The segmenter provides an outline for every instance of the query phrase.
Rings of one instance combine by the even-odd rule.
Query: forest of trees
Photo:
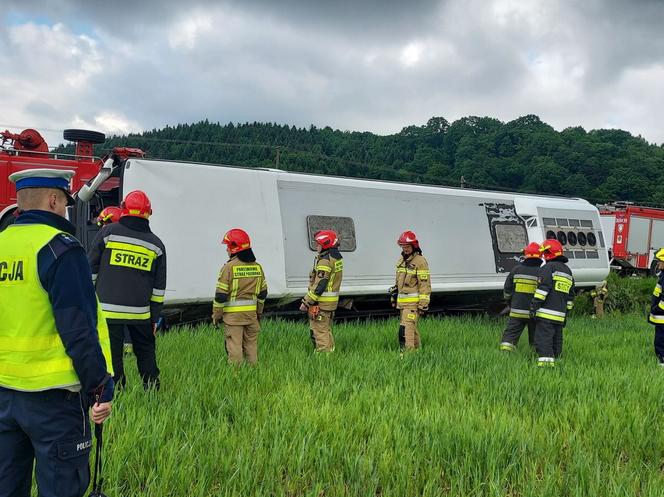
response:
[[[396,134],[383,136],[367,132],[350,132],[312,126],[307,129],[269,123],[221,124],[204,121],[193,124],[180,124],[142,133],[109,138],[97,151],[100,155],[114,146],[140,147],[152,158],[276,168],[284,170],[453,186],[465,185],[471,187],[583,197],[595,203],[623,200],[653,204],[664,204],[664,146],[656,146],[623,130],[607,129],[587,131],[580,127],[572,127],[558,132],[534,115],[528,115],[506,123],[490,117],[466,117],[451,123],[441,117],[433,117],[424,126],[408,126]]]

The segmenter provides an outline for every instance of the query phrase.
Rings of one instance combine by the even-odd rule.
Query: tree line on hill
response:
[[[384,136],[366,132],[350,132],[312,126],[305,128],[270,123],[220,124],[206,120],[192,124],[180,124],[137,134],[111,137],[95,151],[100,155],[114,146],[140,147],[152,158],[274,168],[291,171],[453,186],[461,186],[581,197],[595,203],[621,200],[664,205],[664,146],[652,144],[623,130],[605,129],[587,131],[580,127],[571,127],[559,132],[532,114],[505,123],[490,117],[465,117],[451,123],[441,117],[432,117],[425,125],[404,127],[399,133]],[[59,150],[72,151],[70,145]]]

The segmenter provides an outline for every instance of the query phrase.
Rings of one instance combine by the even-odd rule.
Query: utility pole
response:
[[[277,146],[276,149],[276,153],[275,168],[278,169],[279,169],[280,161],[280,146]]]

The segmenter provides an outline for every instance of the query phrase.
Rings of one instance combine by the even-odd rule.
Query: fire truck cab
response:
[[[622,273],[647,272],[654,275],[656,263],[654,259],[654,254],[659,248],[664,247],[664,210],[621,203],[609,206],[603,206],[600,210],[601,219],[607,233],[612,233],[610,246],[612,259],[611,263],[613,268],[618,270]]]

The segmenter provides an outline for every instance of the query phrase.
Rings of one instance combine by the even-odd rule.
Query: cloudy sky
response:
[[[56,141],[65,127],[83,127],[117,134],[208,118],[220,122],[268,121],[302,126],[315,125],[388,134],[411,124],[424,124],[433,114],[452,120],[468,115],[491,116],[507,121],[526,114],[536,114],[557,129],[579,125],[587,129],[612,127],[625,129],[658,144],[664,142],[664,1],[656,0],[234,0],[222,1],[182,0],[3,0],[0,9],[0,127],[29,126],[48,131],[49,141]]]

